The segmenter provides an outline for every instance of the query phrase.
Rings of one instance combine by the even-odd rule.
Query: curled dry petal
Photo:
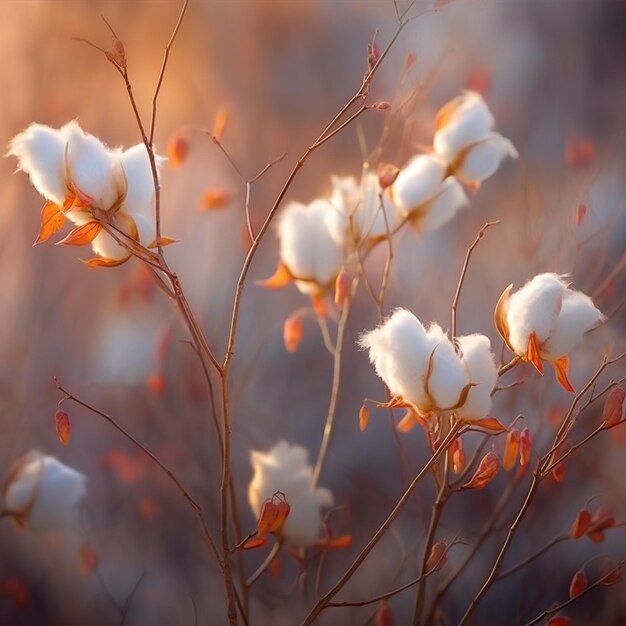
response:
[[[500,462],[498,456],[492,451],[490,451],[482,458],[476,471],[470,481],[464,484],[460,489],[481,489],[488,485],[498,472],[500,468]]]
[[[67,445],[69,444],[71,432],[71,426],[69,417],[67,413],[58,409],[55,415],[55,425],[57,434],[62,444]]]
[[[587,532],[590,526],[591,522],[591,516],[590,512],[586,509],[581,509],[577,514],[570,530],[570,535],[571,539],[575,540],[580,538]]]
[[[580,595],[586,590],[588,586],[588,582],[586,574],[583,570],[578,570],[574,575],[570,583],[569,591],[569,595],[570,599],[574,599]]]
[[[604,428],[611,428],[622,422],[626,419],[626,405],[625,398],[626,394],[623,388],[619,387],[615,387],[610,392],[607,397],[603,408],[602,421]]]

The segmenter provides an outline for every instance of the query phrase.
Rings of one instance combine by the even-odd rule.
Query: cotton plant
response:
[[[90,243],[97,256],[86,263],[91,267],[120,265],[131,257],[129,247],[119,244],[127,238],[146,247],[155,247],[156,229],[154,209],[154,180],[148,154],[143,143],[124,150],[120,148],[110,149],[96,137],[83,131],[76,121],[72,121],[57,130],[41,124],[33,124],[10,141],[9,154],[18,158],[18,168],[28,174],[33,185],[46,201],[41,213],[41,227],[36,243],[41,243],[62,229],[66,218],[77,226],[61,243],[69,245],[84,245]],[[157,173],[165,160],[155,154]],[[165,243],[173,241],[165,237]]]
[[[467,198],[460,183],[457,179],[448,175],[448,164],[444,159],[434,154],[425,154],[414,157],[399,173],[391,188],[391,197],[397,212],[402,219],[406,219],[421,232],[430,231],[440,228],[450,221],[463,206],[467,204]]]
[[[262,286],[272,288],[282,287],[293,282],[301,293],[308,295],[312,298],[315,308],[320,312],[324,311],[323,297],[333,288],[344,263],[344,253],[342,248],[333,237],[327,225],[326,216],[333,208],[329,201],[319,198],[307,205],[297,202],[291,202],[286,206],[278,220],[278,231],[280,254],[280,262],[274,275],[268,279],[258,283]]]
[[[449,164],[449,172],[472,189],[477,189],[482,182],[494,174],[505,157],[518,158],[518,153],[511,141],[494,131],[495,120],[483,98],[478,92],[467,91],[443,105],[436,117],[436,129],[433,142],[434,153]]]
[[[492,405],[491,394],[497,380],[497,370],[489,339],[485,336],[478,334],[455,338],[455,344],[435,322],[426,329],[417,317],[407,309],[398,309],[377,328],[363,334],[359,341],[361,347],[368,350],[370,360],[379,376],[388,387],[397,404],[401,401],[412,408],[418,416],[429,419],[432,415],[444,412],[454,412],[457,418],[469,421],[482,419],[488,415]]]
[[[77,504],[86,494],[86,476],[61,462],[53,456],[45,455],[37,451],[31,451],[15,461],[8,471],[4,480],[2,517],[12,517],[19,526],[38,531],[56,531],[71,528],[77,519]]]
[[[264,502],[271,501],[276,492],[281,492],[289,503],[290,511],[280,531],[281,536],[291,547],[304,548],[312,546],[322,538],[322,509],[333,506],[333,495],[327,488],[312,486],[313,469],[308,461],[308,451],[302,447],[290,444],[285,441],[280,441],[267,452],[251,451],[251,459],[254,475],[248,489],[248,498],[250,506],[255,516],[260,517]]]
[[[332,190],[329,200],[332,210],[326,212],[326,219],[330,233],[338,244],[350,250],[366,242],[374,244],[388,237],[398,224],[397,215],[388,190],[381,187],[378,176],[375,172],[365,171],[359,183],[353,176],[343,177],[331,176]]]
[[[589,296],[571,288],[565,277],[552,273],[543,273],[534,277],[517,291],[512,293],[513,284],[507,287],[501,296],[495,308],[495,321],[497,328],[510,350],[526,361],[530,362],[542,375],[544,371],[543,360],[552,363],[558,381],[564,389],[574,393],[574,389],[568,377],[569,363],[569,353],[581,342],[583,335],[605,319],[603,314],[598,310]]]

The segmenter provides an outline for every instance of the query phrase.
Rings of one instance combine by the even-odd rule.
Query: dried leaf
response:
[[[462,444],[462,441],[460,437],[457,437],[452,443],[450,449],[452,460],[452,465],[453,471],[457,476],[462,472],[465,467],[466,461],[466,454]]]
[[[569,595],[570,599],[574,599],[580,595],[586,590],[588,586],[588,582],[586,574],[583,570],[578,570],[574,575],[570,583],[569,591]]]
[[[611,390],[606,399],[604,404],[602,416],[602,423],[604,428],[611,428],[622,422],[626,419],[626,403],[625,401],[626,393],[622,387],[616,387]]]
[[[68,445],[70,441],[71,430],[71,426],[69,417],[67,413],[58,409],[55,414],[55,424],[57,435],[59,439],[63,445]]]
[[[335,538],[323,539],[319,540],[315,543],[315,547],[319,549],[325,550],[336,549],[342,549],[346,548],[350,546],[352,542],[352,537],[349,533]]]
[[[497,418],[493,417],[484,418],[473,420],[467,420],[464,422],[473,425],[485,430],[495,433],[500,433],[505,432],[508,430]]]
[[[98,554],[90,545],[85,543],[81,547],[79,553],[79,569],[82,575],[87,576],[94,572],[97,568],[99,564],[99,558]]]
[[[334,301],[338,309],[342,310],[350,300],[351,290],[351,277],[346,271],[342,269],[337,276],[335,283]]]
[[[436,543],[432,546],[431,551],[426,563],[426,572],[436,571],[442,568],[446,565],[447,559],[446,554],[448,545],[444,540]]]
[[[254,549],[266,546],[268,543],[267,537],[255,537],[247,540],[242,547],[245,550]]]
[[[511,291],[513,287],[513,283],[511,283],[502,293],[497,302],[494,311],[494,322],[497,329],[509,349],[513,352],[515,352],[509,342],[509,329],[506,317],[506,311]]]
[[[64,226],[65,218],[62,207],[52,202],[47,201],[44,205],[41,211],[41,221],[39,233],[33,245],[34,246],[47,241],[50,237],[58,232]]]
[[[574,540],[578,539],[584,535],[588,530],[590,526],[591,522],[591,514],[587,509],[583,509],[578,512],[570,530],[570,538]]]
[[[490,451],[482,458],[478,467],[471,480],[462,486],[461,489],[481,489],[488,485],[498,472],[500,468],[500,462],[498,456],[492,451]]]
[[[386,600],[382,600],[377,607],[375,619],[376,626],[393,626],[394,622],[393,614]]]
[[[532,446],[531,438],[529,430],[526,426],[520,433],[519,448],[520,465],[523,467],[529,463]]]
[[[162,372],[154,372],[149,375],[146,381],[146,385],[147,389],[156,394],[161,394],[165,392],[167,388],[167,380]]]
[[[510,471],[514,466],[518,456],[520,437],[518,429],[513,429],[508,433],[503,456],[503,469],[506,471]]]
[[[603,585],[611,585],[620,581],[622,576],[622,566],[610,558],[604,559],[604,561],[600,569],[601,577],[605,580],[601,581]]]
[[[233,202],[233,197],[231,193],[223,189],[217,188],[210,188],[205,190],[200,200],[199,206],[199,210],[205,212],[222,209],[227,207]]]
[[[283,337],[285,348],[289,353],[295,353],[299,347],[303,334],[303,324],[302,317],[297,312],[294,313],[285,320],[283,331]]]
[[[580,226],[584,220],[587,212],[587,206],[584,204],[579,204],[576,210],[575,217],[575,224],[576,226]]]
[[[549,619],[545,626],[572,626],[572,622],[568,617],[560,615],[556,615]]]
[[[92,221],[75,228],[63,239],[56,244],[59,245],[65,245],[80,246],[90,244],[97,236],[101,232],[103,228],[102,224],[96,221]]]
[[[359,412],[359,427],[361,432],[366,431],[369,419],[369,409],[366,405],[362,405]]]
[[[228,110],[226,106],[221,106],[218,110],[215,116],[212,135],[215,142],[220,142],[222,138],[228,122],[229,116]]]
[[[256,285],[266,288],[279,288],[285,286],[293,281],[293,276],[285,264],[281,262],[272,276],[263,280],[256,281]]]
[[[184,163],[188,155],[189,149],[189,142],[187,136],[180,132],[173,135],[168,142],[167,151],[168,162],[171,167],[174,168],[178,167]]]
[[[180,240],[165,236],[161,235],[161,246],[164,247],[168,246],[175,243],[178,243]],[[159,246],[157,246],[156,238],[154,241],[150,243],[147,247],[150,249],[155,249]]]
[[[116,267],[121,265],[125,263],[129,260],[131,255],[125,258],[120,260],[116,260],[100,257],[95,257],[84,262],[88,268],[92,269],[98,267]]]

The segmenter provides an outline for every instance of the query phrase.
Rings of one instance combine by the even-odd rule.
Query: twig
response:
[[[128,612],[136,594],[141,584],[147,573],[145,568],[138,579],[134,585],[121,610],[122,616],[120,626],[124,626],[125,625]]]
[[[246,580],[245,587],[250,588],[269,566],[274,559],[277,555],[282,545],[280,541],[276,540],[273,545],[271,550],[264,561],[250,577]]]
[[[489,227],[499,224],[499,220],[495,221],[485,223],[478,233],[474,241],[467,250],[452,305],[451,326],[451,331],[452,337],[456,337],[457,331],[457,309],[461,291],[469,264],[470,259],[473,252]]]
[[[531,562],[541,556],[548,551],[554,546],[562,542],[570,539],[570,533],[564,533],[556,536],[546,544],[535,552],[517,564],[503,571],[497,576],[497,580],[500,580],[509,576],[522,569]]]

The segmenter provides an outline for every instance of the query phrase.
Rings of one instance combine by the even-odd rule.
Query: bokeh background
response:
[[[198,363],[177,313],[136,261],[114,270],[88,270],[77,260],[90,252],[48,244],[33,248],[42,200],[10,158],[0,160],[0,470],[33,447],[54,455],[88,475],[89,494],[81,506],[81,530],[51,537],[31,534],[2,519],[0,526],[0,624],[193,624],[223,623],[223,590],[193,519],[178,494],[152,464],[100,418],[73,405],[69,409],[73,431],[70,447],[62,447],[55,434],[53,417],[59,397],[52,378],[111,415],[166,462],[200,502],[217,531],[218,451]],[[580,389],[607,350],[624,350],[624,243],[626,227],[626,2],[619,0],[455,0],[433,12],[431,1],[417,0],[414,13],[425,12],[406,27],[375,80],[369,101],[390,100],[393,113],[369,112],[311,156],[287,196],[305,202],[329,191],[331,175],[359,175],[364,152],[377,146],[387,116],[394,116],[381,159],[400,165],[431,140],[436,109],[466,87],[482,91],[496,118],[498,128],[519,149],[519,160],[505,162],[450,225],[423,238],[408,229],[397,238],[386,307],[405,306],[422,318],[449,326],[450,307],[466,249],[486,220],[499,219],[475,252],[461,299],[459,333],[484,332],[499,346],[491,309],[503,288],[545,270],[566,273],[612,318],[607,326],[590,334],[573,358],[572,380]],[[219,109],[229,110],[223,145],[246,178],[283,153],[288,154],[253,185],[250,208],[257,229],[294,162],[359,85],[373,36],[382,48],[397,27],[393,1],[192,1],[172,52],[158,106],[156,145],[163,153],[170,137],[179,132],[189,141],[189,156],[181,168],[166,167],[162,180],[164,232],[182,241],[166,251],[216,353],[224,354],[235,283],[246,248],[243,181],[200,129],[210,128]],[[164,49],[181,6],[179,1],[2,0],[0,10],[0,147],[33,121],[59,126],[74,118],[110,145],[132,145],[140,139],[121,78],[97,51],[73,39],[80,36],[106,47],[111,39],[101,14],[113,25],[126,48],[132,85],[146,120]],[[267,449],[280,439],[306,446],[316,458],[329,399],[332,365],[313,316],[305,319],[303,343],[294,355],[287,354],[281,338],[284,318],[309,303],[293,288],[269,293],[252,283],[271,274],[277,261],[276,237],[270,232],[257,255],[244,296],[232,381],[235,480],[245,529],[255,527],[245,496],[251,475],[250,449]],[[341,573],[405,488],[406,478],[387,414],[373,411],[368,431],[359,433],[357,416],[363,397],[384,398],[384,390],[354,340],[377,322],[375,306],[365,291],[358,296],[349,325],[336,431],[321,481],[344,508],[332,517],[337,533],[353,533],[354,547],[330,554],[324,565],[328,585]],[[546,485],[506,562],[510,565],[564,530],[589,497],[598,496],[614,507],[618,521],[625,520],[623,433],[602,437],[570,461],[564,483]],[[623,531],[618,528],[599,547],[585,539],[556,548],[551,555],[494,588],[481,607],[476,623],[521,624],[566,596],[571,574],[595,553],[626,556]],[[426,482],[405,514],[344,592],[345,599],[364,599],[415,577],[434,490]],[[527,377],[526,385],[499,396],[493,411],[506,424],[522,412],[539,446],[553,434],[553,418],[571,402],[549,374],[540,380],[528,367],[507,378]],[[313,598],[310,580],[305,595],[292,588],[298,569],[288,556],[277,579],[265,574],[253,591],[254,624],[296,624]],[[462,494],[442,518],[442,537],[473,541],[510,478],[507,474],[481,493]],[[485,574],[507,521],[506,515],[492,542],[442,603],[443,624],[456,624]],[[595,592],[569,612],[582,624],[623,624],[626,620],[623,586]],[[362,624],[372,619],[373,607],[325,613],[322,624]],[[417,429],[400,439],[411,468],[417,471],[427,452]],[[398,624],[406,623],[414,600],[410,591],[390,601]],[[201,199],[208,188],[222,190],[232,200],[221,210],[206,210]],[[385,257],[383,249],[367,263],[373,280],[379,280]],[[264,555],[246,554],[248,573]],[[583,222],[575,223],[579,205],[587,207]],[[410,70],[402,71],[408,54],[416,55]],[[456,547],[449,560],[461,559],[463,547]],[[597,424],[598,408],[584,419]]]

